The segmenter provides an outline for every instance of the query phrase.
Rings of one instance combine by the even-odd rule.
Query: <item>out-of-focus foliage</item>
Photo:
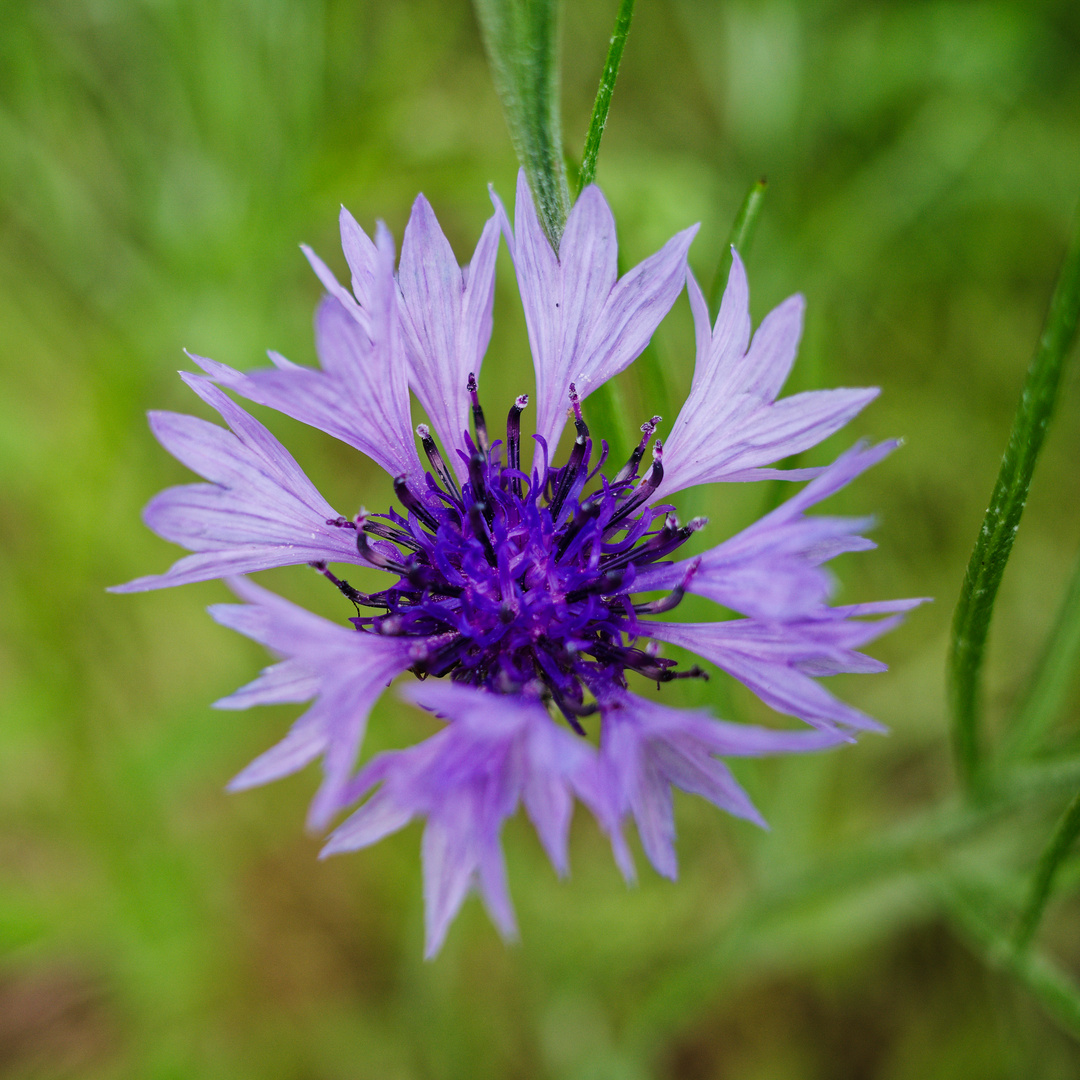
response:
[[[240,367],[258,365],[267,346],[310,362],[310,317],[320,289],[295,245],[309,241],[339,270],[335,210],[344,201],[366,226],[382,215],[399,237],[415,191],[425,190],[463,258],[490,211],[485,184],[511,198],[516,164],[469,5],[441,0],[7,0],[0,37],[0,683],[4,721],[0,743],[0,1072],[15,1077],[259,1078],[796,1078],[1075,1077],[1080,1053],[1012,974],[984,965],[986,912],[1020,910],[1041,848],[1075,791],[1077,771],[1032,774],[1033,797],[1007,802],[991,816],[953,809],[943,678],[948,623],[1063,249],[1080,180],[1080,9],[1070,0],[959,2],[638,0],[597,175],[614,206],[628,263],[695,219],[704,223],[690,258],[708,283],[747,185],[764,172],[770,191],[749,265],[756,317],[797,288],[809,298],[807,333],[791,387],[881,384],[883,396],[815,461],[860,435],[907,437],[908,446],[834,501],[836,512],[878,512],[880,551],[841,559],[842,600],[929,594],[940,598],[877,648],[892,673],[845,680],[838,689],[893,728],[841,753],[739,768],[773,828],[766,835],[692,800],[677,802],[683,880],[624,889],[593,826],[574,824],[571,881],[557,883],[528,829],[513,822],[505,839],[523,943],[504,948],[476,903],[469,903],[436,964],[423,964],[417,828],[358,855],[316,863],[317,841],[301,831],[313,774],[233,797],[223,783],[288,726],[289,709],[220,714],[207,707],[266,662],[257,648],[209,622],[201,608],[227,596],[220,584],[120,599],[103,586],[164,567],[178,554],[138,525],[138,508],[159,488],[187,477],[146,431],[146,408],[198,409],[175,375],[184,346]],[[996,609],[986,673],[992,741],[1033,674],[1080,545],[1080,386],[1069,373]],[[583,139],[617,4],[591,1],[564,5],[563,132],[571,150]],[[337,507],[387,503],[388,483],[350,450],[277,416],[270,421]],[[691,378],[691,322],[683,299],[656,339],[657,363],[620,378],[624,435],[661,400],[676,407]],[[518,299],[504,251],[483,394],[494,411],[532,383]],[[1078,862],[1065,860],[1039,939],[1064,971],[1080,969]],[[735,484],[680,507],[709,513],[715,538],[750,520],[771,492]],[[425,723],[389,698],[374,720],[367,752],[415,739]],[[748,696],[719,679],[677,692],[735,718],[760,718]],[[298,568],[265,576],[276,588],[340,617],[339,603]],[[1056,681],[1065,714],[1042,746],[1077,752],[1078,698]]]

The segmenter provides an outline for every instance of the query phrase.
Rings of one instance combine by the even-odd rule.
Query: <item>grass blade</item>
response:
[[[1048,958],[1036,953],[1017,950],[1011,940],[997,929],[971,897],[965,895],[953,886],[943,884],[942,890],[947,909],[958,928],[979,950],[990,967],[1008,973],[1037,998],[1050,1016],[1075,1038],[1080,1038],[1080,988],[1071,977]]]
[[[1039,861],[1033,880],[1027,905],[1021,915],[1015,935],[1015,946],[1022,951],[1029,945],[1040,923],[1051,893],[1055,877],[1080,832],[1080,792],[1078,792],[1064,813]]]
[[[537,204],[539,218],[556,252],[569,209],[569,194],[564,168],[559,110],[558,45],[558,0],[473,0],[496,87],[504,109],[514,148],[524,169]]]
[[[581,168],[579,172],[577,187],[578,192],[594,181],[600,145],[606,125],[613,92],[634,9],[634,0],[621,0],[617,15],[605,65],[596,97],[584,147]]]
[[[1062,713],[1080,661],[1080,560],[1078,560],[1065,598],[1061,605],[1056,622],[1030,687],[1009,728],[1003,747],[1003,755],[1007,760],[1027,755],[1035,751],[1052,724]]]
[[[950,705],[954,751],[961,780],[969,791],[976,787],[981,761],[979,678],[995,599],[1011,550],[1027,498],[1034,469],[1056,401],[1064,363],[1074,339],[1080,310],[1080,229],[1075,229],[1055,288],[1044,329],[1026,377],[1015,419],[991,500],[968,565],[954,617],[948,664]]]
[[[763,176],[752,185],[746,195],[733,224],[711,284],[708,299],[710,313],[715,320],[732,263],[731,248],[734,247],[744,259],[752,241],[763,205],[768,182]]]

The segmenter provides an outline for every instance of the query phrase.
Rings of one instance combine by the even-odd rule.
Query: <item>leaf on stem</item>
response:
[[[1003,747],[1003,755],[1007,760],[1028,755],[1035,750],[1051,726],[1060,716],[1065,706],[1068,693],[1075,681],[1080,657],[1080,560],[1078,560],[1068,590],[1059,610],[1055,625],[1029,689],[1008,728]]]
[[[1012,547],[1027,498],[1034,470],[1055,404],[1065,361],[1074,340],[1080,311],[1080,228],[1075,228],[1053,295],[1045,327],[1026,377],[1015,419],[993,494],[968,566],[954,617],[948,664],[950,705],[954,751],[961,779],[970,792],[976,787],[982,758],[979,678],[995,599]]]
[[[1032,883],[1028,901],[1019,919],[1015,936],[1015,947],[1020,950],[1026,949],[1032,940],[1039,925],[1051,894],[1055,877],[1080,832],[1080,793],[1077,793],[1060,820],[1039,861]]]
[[[569,209],[569,194],[564,168],[559,110],[558,39],[558,0],[473,0],[496,88],[503,106],[515,151],[526,173],[537,207],[539,218],[556,253]]]
[[[767,185],[767,179],[762,177],[753,184],[748,191],[733,224],[711,284],[708,299],[709,308],[712,318],[716,318],[732,264],[732,246],[745,259],[754,235],[764,201]]]
[[[580,191],[595,180],[596,166],[600,145],[605,128],[623,51],[629,31],[634,7],[634,0],[621,0],[604,68],[594,104],[583,152],[582,162],[576,190]]]
[[[1051,1016],[1067,1031],[1075,1037],[1080,1037],[1080,989],[1070,975],[1045,956],[1033,952],[1017,950],[1012,940],[1000,931],[970,895],[951,884],[942,884],[941,888],[947,911],[958,928],[981,952],[989,966],[1008,973],[1036,997]]]

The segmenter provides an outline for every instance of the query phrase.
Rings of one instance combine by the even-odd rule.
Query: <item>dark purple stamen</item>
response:
[[[625,465],[619,471],[614,479],[613,483],[620,483],[636,477],[640,463],[650,438],[662,420],[661,416],[653,416],[650,420],[641,425],[642,438]]]
[[[397,545],[409,548],[414,551],[419,551],[423,550],[423,545],[403,530],[395,527],[370,520],[366,520],[362,528],[365,533],[386,539]]]
[[[355,589],[345,580],[337,578],[328,568],[326,563],[321,560],[308,564],[314,569],[324,576],[333,584],[359,609],[361,605],[367,605],[371,598]]]
[[[609,523],[609,528],[614,527],[640,507],[658,487],[663,477],[662,452],[662,443],[658,438],[654,444],[652,467],[644,479],[637,487],[634,492],[619,509]]]
[[[416,494],[411,491],[403,474],[395,477],[393,483],[395,495],[405,508],[412,513],[432,531],[436,530],[438,526],[437,520]]]
[[[438,479],[449,492],[460,497],[460,492],[453,474],[447,467],[444,462],[427,425],[419,424],[416,430],[426,454]]]
[[[475,438],[463,432],[464,449],[457,452],[468,469],[468,480],[459,486],[424,424],[416,430],[432,470],[420,491],[399,475],[393,485],[403,511],[331,522],[356,529],[358,551],[366,562],[398,575],[398,581],[383,592],[366,596],[332,575],[323,564],[312,564],[356,605],[384,611],[352,619],[359,631],[416,638],[414,671],[421,676],[441,676],[502,692],[540,693],[563,713],[571,727],[583,733],[580,720],[597,711],[596,701],[627,685],[628,670],[660,683],[683,677],[705,677],[698,667],[676,672],[676,662],[630,644],[649,626],[641,617],[669,611],[682,600],[697,564],[665,598],[636,602],[633,598],[638,571],[666,559],[707,522],[701,517],[681,526],[668,506],[647,506],[663,478],[662,445],[655,442],[651,470],[638,480],[638,468],[660,418],[642,424],[643,438],[625,466],[609,481],[600,470],[607,455],[606,443],[594,467],[593,443],[574,386],[569,387],[577,435],[565,466],[552,468],[542,439],[539,465],[529,473],[521,469],[520,417],[529,399],[519,396],[507,416],[504,465],[499,442],[490,443],[473,376],[468,381]]]
[[[470,373],[468,377],[467,390],[471,398],[473,420],[477,446],[485,456],[489,448],[485,417],[479,402],[477,381],[474,374]]]
[[[517,398],[508,415],[507,424],[507,453],[508,469],[514,471],[520,471],[520,417],[528,402],[528,394],[523,394]],[[514,477],[511,481],[511,486],[516,496],[520,498],[522,494],[521,477]]]

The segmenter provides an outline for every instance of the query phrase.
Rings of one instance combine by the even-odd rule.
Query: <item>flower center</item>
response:
[[[649,632],[638,616],[668,611],[680,602],[695,565],[677,588],[659,600],[634,603],[632,595],[638,570],[664,560],[707,522],[701,517],[681,526],[669,506],[645,506],[663,478],[662,442],[655,440],[650,469],[639,479],[639,468],[660,416],[641,425],[642,438],[626,463],[610,480],[601,472],[609,451],[605,442],[593,468],[593,443],[573,384],[569,387],[577,434],[566,465],[551,467],[545,442],[538,438],[544,466],[525,473],[520,462],[520,417],[529,399],[518,396],[508,415],[505,443],[490,442],[473,375],[469,380],[475,438],[464,435],[468,479],[460,485],[443,460],[426,424],[416,429],[431,467],[424,493],[413,491],[401,475],[393,483],[402,510],[329,522],[356,531],[358,550],[367,562],[400,576],[395,585],[374,594],[361,593],[315,564],[358,608],[352,621],[361,632],[417,637],[415,674],[443,676],[498,692],[537,694],[553,701],[578,731],[577,718],[596,711],[595,698],[626,685],[625,671],[635,671],[659,683],[682,677],[705,677],[698,667],[676,672],[676,662],[629,643]],[[381,610],[380,614],[359,614],[361,607]]]

